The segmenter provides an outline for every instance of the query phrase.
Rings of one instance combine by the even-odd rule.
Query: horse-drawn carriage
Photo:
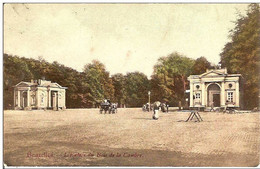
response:
[[[105,115],[108,111],[109,114],[113,113],[111,114],[117,113],[117,103],[111,103],[110,100],[105,99],[102,103],[101,101],[100,108],[100,114],[104,113],[102,112],[104,111]]]
[[[146,111],[150,112],[149,111],[151,108],[149,103],[147,103],[143,105],[142,109],[144,112]],[[150,106],[150,109],[149,108]]]

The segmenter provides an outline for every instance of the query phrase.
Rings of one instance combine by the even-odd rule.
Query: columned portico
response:
[[[48,109],[46,108],[57,110],[62,109],[66,109],[65,103],[65,99],[66,87],[63,87],[56,83],[51,83],[51,81],[41,80],[36,81],[32,80],[31,82],[21,82],[14,86],[14,109],[30,110],[33,109]],[[53,93],[54,95],[51,94]]]
[[[204,107],[202,108],[211,107],[230,107],[239,108],[240,106],[239,99],[240,95],[239,90],[239,79],[241,75],[239,74],[227,74],[227,70],[225,69],[215,69],[211,70],[208,70],[204,73],[200,75],[192,75],[187,78],[190,82],[190,94],[189,98],[190,102],[190,107]]]

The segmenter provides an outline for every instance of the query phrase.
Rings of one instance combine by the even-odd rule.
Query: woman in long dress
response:
[[[161,105],[162,104],[158,101],[157,101],[153,104],[153,108],[154,114],[153,115],[153,119],[158,120],[159,116],[159,109]]]

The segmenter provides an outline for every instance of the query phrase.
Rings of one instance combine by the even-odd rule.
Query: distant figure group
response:
[[[158,120],[159,118],[159,110],[161,109],[162,112],[167,113],[165,112],[169,113],[168,112],[169,105],[166,103],[162,103],[158,101],[157,101],[153,103],[153,110],[154,112],[152,117],[154,120]]]
[[[147,103],[143,105],[142,109],[145,113],[145,111],[149,112],[152,108],[150,104],[148,103]]]
[[[101,101],[100,108],[100,114],[102,114],[104,110],[104,114],[106,114],[108,112],[110,114],[112,113],[113,114],[117,113],[117,103],[111,103],[111,101],[107,99],[103,99],[105,100],[102,102]]]

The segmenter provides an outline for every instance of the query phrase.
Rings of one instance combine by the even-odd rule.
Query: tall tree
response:
[[[191,74],[192,70],[192,67],[194,63],[194,60],[179,54],[176,52],[171,54],[166,57],[163,57],[159,58],[157,63],[154,67],[154,72],[152,78],[152,91],[156,96],[153,95],[153,97],[157,97],[159,100],[163,100],[169,102],[174,105],[178,104],[179,101],[184,101],[185,98],[184,93],[188,86],[188,84],[187,77]]]
[[[30,81],[33,77],[33,75],[28,66],[26,62],[26,61],[23,60],[16,56],[12,56],[5,54],[4,53],[3,60],[3,88],[4,104],[3,104],[5,109],[9,109],[12,108],[13,104],[13,86],[22,81]]]
[[[125,78],[123,74],[119,73],[118,73],[114,75],[113,74],[111,78],[112,78],[113,85],[115,90],[114,95],[115,102],[117,102],[121,108],[126,101],[125,83]]]
[[[37,60],[28,58],[13,56],[4,53],[3,59],[4,71],[3,69],[4,77],[4,109],[12,108],[13,104],[13,86],[22,81],[30,82],[31,79],[40,79],[44,77],[48,80],[59,83],[60,85],[68,87],[66,91],[66,107],[71,108],[81,107],[84,98],[79,97],[79,95],[82,90],[80,83],[81,81],[80,73],[73,69],[60,64],[57,62],[50,63],[45,61],[44,59]]]
[[[146,104],[148,100],[149,82],[149,81],[146,75],[142,73],[138,72],[130,72],[132,73],[127,73],[127,75],[125,77],[125,83],[126,99],[126,103],[128,107],[139,107],[143,105],[145,102]]]
[[[196,59],[194,64],[192,68],[192,74],[197,75],[201,74],[205,72],[206,72],[207,69],[211,68],[211,65],[209,61],[203,56],[201,57],[200,57]]]
[[[109,72],[106,71],[104,64],[96,60],[93,60],[91,64],[88,64],[84,66],[85,84],[84,85],[86,89],[86,94],[88,94],[88,104],[93,106],[90,107],[92,107],[97,106],[104,98],[112,100],[114,99],[114,89],[113,85],[112,80],[109,76]]]
[[[260,59],[260,15],[259,4],[249,4],[246,16],[239,15],[235,28],[230,31],[230,35],[231,41],[226,44],[221,55],[221,62],[223,66],[227,67],[229,73],[241,73],[244,80],[244,99],[243,97],[245,107],[250,109],[258,106],[259,95],[260,77],[259,79]]]

